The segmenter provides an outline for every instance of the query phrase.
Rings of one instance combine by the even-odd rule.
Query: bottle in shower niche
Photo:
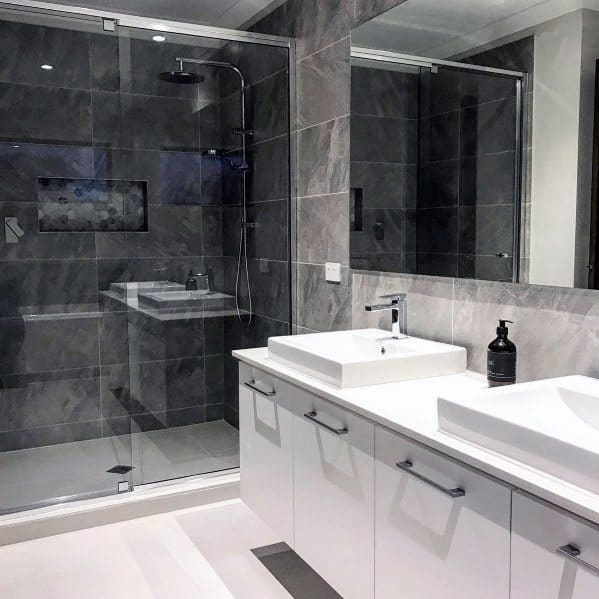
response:
[[[517,350],[515,345],[508,337],[508,330],[506,323],[514,324],[510,320],[499,320],[499,326],[496,331],[497,337],[488,345],[487,370],[487,377],[490,387],[494,387],[512,384],[516,383],[516,370]]]

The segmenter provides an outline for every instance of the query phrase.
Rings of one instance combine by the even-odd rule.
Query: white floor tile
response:
[[[282,599],[291,597],[251,552],[251,548],[275,543],[281,540],[239,500],[192,509],[75,532],[0,548],[0,597],[19,599],[147,599],[216,599],[232,597],[246,599]]]

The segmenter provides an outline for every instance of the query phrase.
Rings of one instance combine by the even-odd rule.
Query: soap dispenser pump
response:
[[[502,386],[516,383],[516,366],[517,352],[515,344],[508,337],[508,330],[506,323],[514,324],[510,320],[499,320],[499,326],[496,331],[497,337],[488,345],[487,373],[487,377],[490,387]]]

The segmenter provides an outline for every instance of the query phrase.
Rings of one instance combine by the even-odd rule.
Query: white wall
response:
[[[546,23],[538,27],[535,33],[535,61],[533,115],[532,205],[531,210],[530,283],[571,287],[574,283],[576,212],[576,201],[578,185],[579,129],[579,110],[581,94],[581,67],[583,24],[583,11],[577,11]]]

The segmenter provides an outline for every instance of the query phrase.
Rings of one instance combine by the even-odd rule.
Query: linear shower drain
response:
[[[133,470],[132,466],[121,465],[117,465],[113,467],[106,471],[108,473],[112,473],[121,475],[126,474]]]

